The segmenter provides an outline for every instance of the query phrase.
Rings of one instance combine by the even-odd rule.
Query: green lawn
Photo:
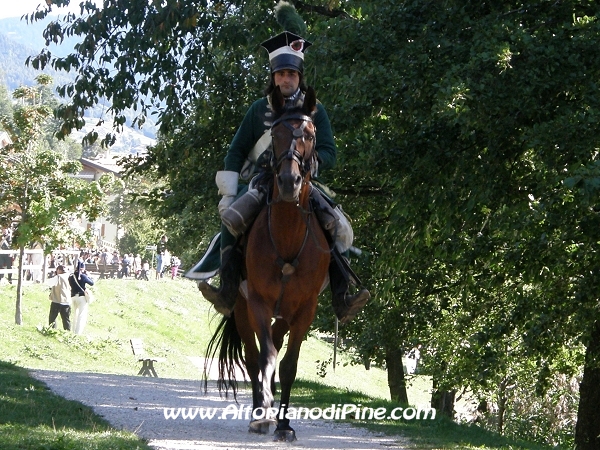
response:
[[[29,376],[26,370],[6,362],[0,362],[0,448],[15,450],[19,449],[86,450],[111,450],[115,449],[130,450],[151,448],[133,434],[112,429],[108,423],[94,414],[90,408],[77,402],[66,400],[52,393],[41,383]]]
[[[141,366],[132,353],[129,341],[133,337],[142,338],[148,351],[164,360],[156,365],[159,376],[171,378],[200,379],[203,371],[192,362],[202,356],[219,319],[198,292],[194,282],[168,279],[148,282],[132,280],[102,280],[96,285],[97,301],[90,306],[89,322],[84,337],[47,327],[49,307],[46,288],[39,285],[25,286],[23,294],[23,325],[14,325],[16,290],[14,285],[0,285],[0,338],[3,342],[0,355],[0,448],[32,449],[37,448],[66,449],[147,448],[144,442],[137,440],[133,435],[113,430],[87,407],[55,397],[43,385],[28,377],[23,368],[136,375]],[[335,371],[327,365],[324,378],[322,361],[328,361],[333,355],[332,345],[310,336],[303,345],[297,383],[292,393],[293,401],[301,405],[324,407],[333,404],[359,403],[374,407],[381,405],[391,409],[397,406],[386,401],[388,394],[386,373],[376,366],[367,371],[364,367],[350,365],[348,356],[338,354],[339,364]],[[527,444],[516,444],[478,428],[455,424],[446,420],[437,419],[432,421],[363,421],[360,425],[388,433],[409,436],[419,449],[514,449],[538,449],[545,448]],[[428,405],[431,383],[428,377],[413,377],[409,391],[409,401],[416,405]]]

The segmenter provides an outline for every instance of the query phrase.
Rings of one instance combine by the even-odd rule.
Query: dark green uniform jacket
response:
[[[225,158],[225,170],[240,173],[253,148],[266,131],[270,129],[273,118],[273,112],[267,98],[265,97],[254,102],[250,107],[232,141],[228,152]],[[317,111],[313,118],[316,129],[316,148],[319,159],[319,171],[330,169],[334,167],[336,162],[336,148],[329,118],[322,104],[317,103]],[[248,178],[243,173],[242,178]]]

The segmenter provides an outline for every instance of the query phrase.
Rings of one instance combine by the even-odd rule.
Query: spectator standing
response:
[[[86,275],[85,270],[80,268],[74,272],[74,273],[69,279],[72,309],[73,309],[73,332],[78,335],[81,335],[87,323],[88,313],[88,302],[85,296],[86,285],[92,286],[94,285],[94,281]]]
[[[12,236],[8,228],[4,228],[2,232],[2,236],[0,242],[0,250],[10,250],[11,246]],[[12,269],[12,265],[13,259],[12,255],[8,254],[0,254],[0,269]],[[10,284],[12,284],[12,273],[7,273],[7,279]],[[0,274],[0,280],[4,279],[4,274]]]
[[[171,255],[171,276],[172,280],[176,278],[177,276],[178,270],[181,264],[180,260],[177,256],[173,255],[172,257]]]
[[[35,266],[39,266],[41,268],[34,269],[31,271],[32,275],[32,280],[36,283],[41,283],[42,279],[42,268],[44,264],[44,257],[42,252],[38,253],[33,253],[30,260],[31,264]],[[32,249],[43,250],[43,246],[37,241],[32,247]]]
[[[137,254],[133,259],[132,269],[133,273],[134,274],[136,279],[139,279],[142,268],[142,262],[140,254]]]
[[[70,303],[71,299],[70,291],[69,276],[66,272],[64,265],[57,265],[55,272],[55,276],[49,279],[48,283],[51,287],[49,298],[51,300],[51,304],[49,316],[49,324],[56,328],[56,320],[59,313],[63,323],[63,327],[66,331],[71,329],[70,315],[71,311]]]
[[[114,251],[113,254],[111,261],[112,268],[111,269],[111,278],[114,278],[116,274],[117,275],[117,277],[121,269],[120,266],[120,260],[119,255],[117,251]],[[115,270],[116,268],[116,272],[115,274]]]
[[[86,259],[86,253],[82,251],[80,253],[75,260],[74,264],[74,270],[77,271],[84,269],[85,269]]]
[[[139,279],[142,280],[149,281],[148,276],[148,275],[150,268],[149,263],[146,261],[144,261],[142,265],[142,268]]]
[[[166,235],[162,235],[157,245],[157,262],[156,275],[156,279],[162,278],[164,268],[164,264],[168,261],[165,257],[167,252],[167,245],[168,239]]]
[[[129,254],[125,254],[123,257],[122,262],[122,268],[120,274],[120,278],[130,277],[130,270],[132,262],[132,260]]]
[[[101,251],[99,260],[100,268],[100,277],[103,278],[107,275],[105,275],[107,267],[107,266],[110,262],[111,256],[110,258],[110,254],[106,248],[103,248],[102,253]]]

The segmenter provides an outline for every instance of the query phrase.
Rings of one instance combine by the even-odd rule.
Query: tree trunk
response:
[[[506,389],[506,385],[507,381],[505,377],[501,382],[499,387],[498,402],[498,415],[497,432],[502,435],[504,431],[504,422],[507,403]]]
[[[388,384],[390,391],[390,396],[391,400],[404,405],[408,405],[408,399],[406,387],[406,382],[404,374],[404,370],[402,360],[402,351],[397,348],[392,348],[386,347],[386,364],[387,368]]]
[[[18,273],[17,292],[15,312],[15,325],[22,325],[22,275],[22,270],[24,255],[25,243],[19,243],[19,256]],[[28,212],[29,200],[28,196],[29,190],[29,178],[26,176],[23,195],[23,201],[21,207],[21,219],[19,225],[20,226],[28,220]],[[21,237],[17,240],[20,241]]]
[[[452,419],[454,418],[454,407],[455,397],[456,391],[446,391],[438,390],[439,383],[434,377],[433,384],[433,390],[431,398],[431,407],[436,409],[439,413],[448,417]]]
[[[600,404],[600,321],[595,321],[586,351],[584,371],[582,381],[580,385],[580,395],[575,436],[575,443],[578,450],[596,450],[600,448],[600,416],[597,412],[598,405]]]
[[[22,243],[19,247],[19,256],[18,269],[17,278],[18,276],[17,285],[16,307],[15,310],[15,325],[22,325],[22,307],[21,309],[22,295],[23,271],[22,269],[24,257],[24,246]]]

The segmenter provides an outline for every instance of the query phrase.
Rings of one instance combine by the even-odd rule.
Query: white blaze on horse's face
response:
[[[303,183],[310,178],[310,166],[315,140],[314,126],[310,118],[297,119],[294,115],[289,118],[281,120],[272,130],[274,158],[275,162],[276,181],[279,194],[279,199],[288,202],[298,202]]]

